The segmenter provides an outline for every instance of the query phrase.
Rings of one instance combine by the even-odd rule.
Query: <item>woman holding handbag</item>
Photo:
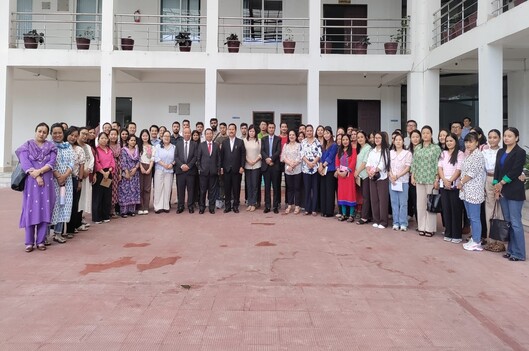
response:
[[[397,134],[394,138],[392,148],[390,151],[390,170],[389,174],[390,186],[390,195],[393,218],[393,230],[407,231],[408,225],[408,200],[409,178],[409,172],[412,161],[412,153],[404,148],[404,140],[402,134]]]
[[[108,145],[109,140],[107,133],[101,132],[98,136],[98,145],[96,148],[95,162],[94,171],[96,172],[93,179],[92,215],[92,220],[97,224],[106,223],[110,221],[111,213],[111,202],[112,192],[111,188],[112,178],[112,174],[115,164],[113,154]]]
[[[519,179],[521,173],[526,159],[526,152],[518,145],[519,137],[519,132],[515,127],[510,127],[505,130],[503,137],[504,147],[498,151],[493,182],[497,199],[499,198],[503,214],[505,220],[511,223],[509,231],[509,242],[506,255],[502,256],[512,261],[524,261],[526,257],[524,230],[521,220],[521,215],[525,197],[524,182]]]
[[[464,153],[459,151],[456,134],[451,133],[446,136],[445,140],[446,150],[442,151],[438,164],[439,183],[444,221],[445,225],[444,241],[458,244],[462,242],[462,225],[463,203],[459,197],[459,190],[456,188],[460,181],[461,168],[464,158]]]
[[[322,154],[321,161],[318,166],[318,172],[321,176],[320,191],[320,199],[321,217],[334,217],[335,199],[335,195],[337,187],[337,181],[334,175],[336,168],[335,160],[338,149],[338,147],[334,140],[332,129],[329,125],[324,128],[324,140],[322,146]]]

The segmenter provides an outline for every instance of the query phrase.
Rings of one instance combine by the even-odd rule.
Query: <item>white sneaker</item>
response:
[[[408,230],[406,226],[402,226],[401,225],[400,230],[405,232],[406,231]]]
[[[147,210],[146,210],[142,212],[144,213],[142,214],[146,215],[150,212]]]
[[[399,229],[399,226],[397,225],[393,225],[392,229],[396,231],[400,230]]]
[[[447,242],[452,242],[452,238],[448,237],[447,238],[446,236],[442,239]]]
[[[138,215],[144,215],[145,213],[145,211],[141,210],[139,210],[138,213]]]
[[[377,223],[373,223],[372,227],[377,228],[378,228],[378,224]]]
[[[466,250],[471,251],[482,251],[483,249],[481,245],[481,242],[477,243],[475,242],[471,239],[468,243],[463,244],[463,248]]]
[[[376,227],[379,229],[385,229],[386,227],[380,224]]]
[[[451,242],[457,244],[461,243],[463,240],[461,239],[452,239]]]

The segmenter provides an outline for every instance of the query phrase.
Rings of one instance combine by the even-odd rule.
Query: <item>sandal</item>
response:
[[[429,232],[425,231],[424,234],[424,236],[429,237],[433,237],[435,233],[433,232]]]
[[[41,251],[45,251],[46,249],[46,248],[45,244],[38,244],[37,247],[37,249]]]
[[[354,222],[354,217],[352,216],[348,218],[347,217],[347,222],[350,223]]]
[[[364,224],[368,223],[368,220],[366,220],[362,218],[359,218],[361,219],[357,221],[356,224],[360,225],[364,225]]]
[[[300,212],[300,207],[298,206],[296,206],[294,210],[294,214],[299,214]]]
[[[34,249],[33,245],[27,245],[25,248],[25,252],[26,252],[28,253],[33,251]]]
[[[291,205],[288,205],[288,206],[285,211],[285,214],[289,214],[291,210]]]
[[[425,236],[425,233],[427,232],[422,231],[418,231],[419,235],[421,236]]]
[[[61,244],[66,243],[66,239],[65,239],[60,235],[55,235],[54,234],[53,241],[57,242]]]

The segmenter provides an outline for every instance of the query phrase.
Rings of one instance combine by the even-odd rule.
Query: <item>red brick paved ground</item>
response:
[[[110,224],[96,225],[63,245],[54,244],[45,252],[24,253],[23,231],[18,228],[20,194],[3,188],[0,192],[0,223],[4,248],[0,257],[0,350],[337,350],[529,350],[529,265],[524,262],[510,262],[491,252],[465,252],[460,245],[443,242],[441,236],[424,238],[411,231],[405,233],[343,223],[333,219],[255,213],[225,214],[161,214],[114,220]]]

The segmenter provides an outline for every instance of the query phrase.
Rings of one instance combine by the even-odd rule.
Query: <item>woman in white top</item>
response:
[[[87,143],[88,139],[88,128],[84,127],[79,128],[79,133],[78,144],[83,150],[85,154],[85,158],[84,171],[82,177],[80,174],[79,178],[82,179],[82,191],[80,197],[79,206],[79,210],[82,214],[82,212],[91,213],[92,203],[92,184],[91,180],[89,176],[93,172],[95,160],[94,155],[91,148]],[[84,229],[85,227],[81,228]]]
[[[248,195],[248,206],[246,210],[251,212],[255,211],[257,202],[257,194],[260,189],[260,183],[261,153],[261,140],[257,138],[255,126],[253,125],[249,125],[247,137],[243,139],[244,144],[246,151],[245,174],[245,178]]]
[[[320,143],[313,133],[313,126],[309,124],[305,127],[306,137],[301,144],[302,164],[303,182],[305,189],[305,215],[310,215],[317,216],[316,208],[317,210],[319,188],[318,177],[318,164],[322,155],[322,151]]]
[[[438,163],[439,184],[442,204],[442,208],[445,227],[444,238],[445,242],[460,243],[462,240],[462,231],[463,203],[459,197],[459,191],[456,187],[460,180],[461,168],[464,158],[464,153],[458,149],[457,135],[450,133],[445,138],[445,142],[446,150],[442,151]]]
[[[162,212],[169,213],[171,192],[173,183],[173,176],[175,160],[174,161],[175,147],[171,142],[171,132],[165,131],[162,138],[162,143],[156,146],[155,151],[155,161],[154,194],[154,201],[153,201],[155,213],[158,214]]]
[[[301,147],[297,140],[296,132],[293,130],[288,131],[288,143],[284,145],[282,151],[280,159],[285,165],[285,179],[287,191],[287,201],[288,205],[285,211],[286,215],[292,211],[292,206],[295,206],[294,210],[294,214],[298,214],[300,212],[301,200],[301,181],[302,183],[301,166],[302,161],[301,152]]]
[[[375,146],[369,153],[366,165],[367,172],[369,177],[370,191],[370,200],[373,217],[373,227],[383,229],[387,227],[388,223],[389,186],[388,175],[388,171],[390,167],[390,159],[388,143],[382,132],[376,132],[374,138]]]
[[[155,153],[155,147],[151,143],[150,134],[147,129],[143,129],[140,133],[140,141],[138,144],[138,149],[140,156],[140,208],[138,211],[138,215],[147,215],[149,207],[151,192],[152,176],[152,172],[154,165]]]
[[[408,201],[409,179],[409,172],[412,161],[412,153],[404,148],[404,140],[401,134],[395,135],[390,153],[390,170],[389,174],[390,186],[390,195],[393,218],[393,230],[407,231],[408,225]]]

